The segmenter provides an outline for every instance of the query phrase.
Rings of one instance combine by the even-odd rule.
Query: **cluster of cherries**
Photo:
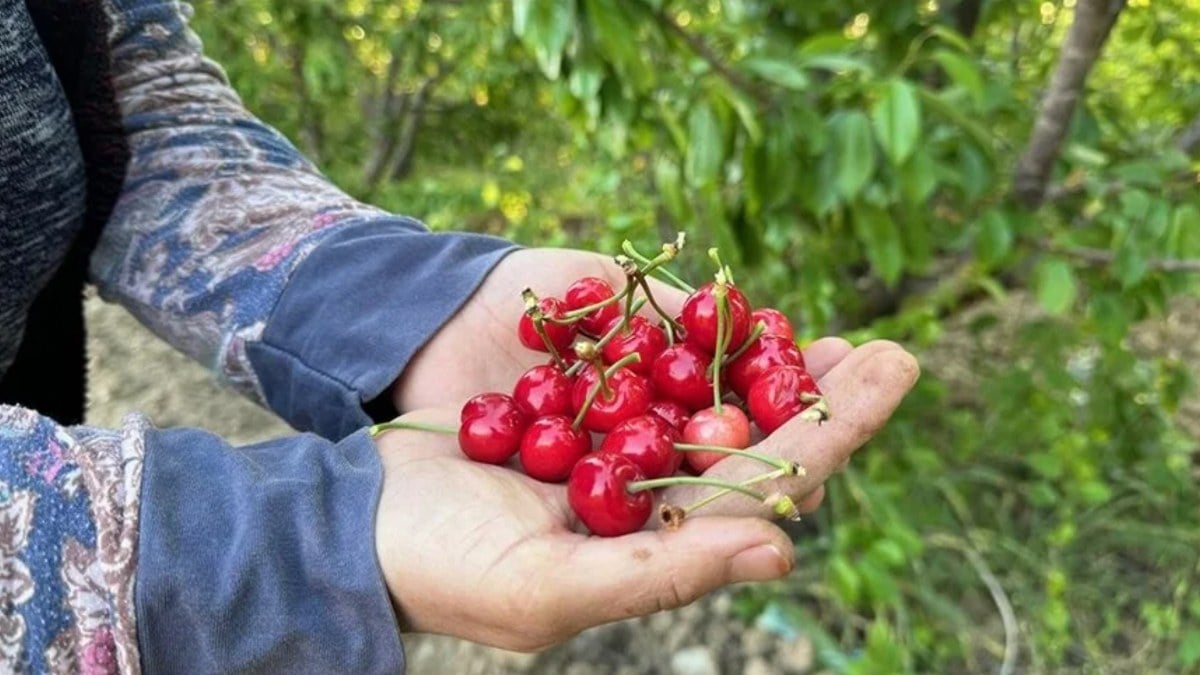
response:
[[[718,487],[718,492],[686,508],[660,506],[660,514],[668,526],[677,525],[686,514],[732,491],[764,501],[780,515],[795,516],[795,505],[785,495],[757,493],[753,484],[804,471],[793,462],[744,450],[751,442],[751,420],[767,435],[795,416],[820,422],[829,415],[817,385],[807,371],[788,319],[776,309],[752,307],[714,251],[709,251],[719,268],[714,281],[693,290],[661,267],[678,254],[683,242],[682,236],[650,260],[626,244],[617,260],[628,280],[621,292],[599,277],[585,277],[571,284],[561,299],[524,292],[526,310],[516,326],[520,342],[529,349],[550,354],[550,362],[530,368],[516,382],[511,393],[480,393],[462,407],[457,442],[466,456],[478,462],[505,464],[516,455],[525,474],[544,482],[567,482],[569,503],[582,522],[597,536],[615,536],[642,529],[653,510],[653,489],[689,483]],[[744,483],[730,484],[701,476],[708,468],[729,455],[747,456],[769,465],[773,470]],[[656,303],[647,279],[656,270],[690,291],[678,316],[670,316]],[[638,313],[647,302],[655,310],[655,320]],[[594,450],[593,433],[601,437]]]

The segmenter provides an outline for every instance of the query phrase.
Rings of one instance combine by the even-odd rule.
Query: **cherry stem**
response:
[[[789,476],[806,476],[806,470],[796,462],[751,451],[720,446],[680,443],[675,443],[674,447],[677,451],[686,452],[712,452],[736,456],[744,457],[758,461],[773,467]]]
[[[578,430],[582,424],[584,418],[602,389],[607,397],[612,395],[608,387],[607,380],[621,368],[631,363],[640,361],[640,354],[634,352],[624,356],[605,370],[596,369],[600,380],[592,387],[572,423],[572,428]]]
[[[559,323],[573,323],[594,311],[605,307],[623,299],[625,295],[631,291],[631,287],[627,286],[622,291],[604,300],[569,311],[564,314],[563,320],[550,319]]]
[[[712,363],[713,375],[712,379],[713,383],[714,410],[717,415],[723,415],[720,388],[720,374],[724,358],[724,352],[727,347],[726,325],[729,321],[726,297],[727,290],[718,278],[718,283],[714,288],[714,293],[717,312],[717,336],[716,347]]]
[[[457,434],[459,430],[449,426],[416,422],[404,421],[398,418],[388,422],[376,424],[369,428],[369,433],[372,438],[376,437],[383,433],[390,430],[409,430],[424,431],[445,434]]]
[[[598,340],[595,347],[600,350],[619,334],[628,327],[629,320],[627,316],[612,329]],[[632,313],[637,313],[646,303],[646,298],[638,298],[632,305]]]
[[[693,512],[713,502],[730,493],[726,488],[707,496],[688,506],[682,509],[685,515]],[[781,468],[775,471],[769,472],[744,481],[740,485],[747,488],[757,484],[778,478],[786,475]]]
[[[646,490],[683,485],[695,485],[713,487],[740,493],[760,501],[766,501],[767,495],[739,484],[731,483],[713,478],[707,478],[700,476],[672,476],[667,477],[630,482],[626,488],[629,493],[635,493]]]
[[[665,268],[661,267],[663,261],[658,263],[637,251],[631,242],[625,241],[622,245],[622,251],[631,258],[646,267],[641,268],[644,275],[652,271],[660,275],[668,282],[687,293],[694,293],[696,289]],[[676,254],[682,243],[683,239],[681,235],[674,244],[667,244],[663,247],[674,246]]]
[[[759,321],[755,325],[749,336],[738,349],[735,350],[725,361],[730,362],[735,360],[748,350],[751,345],[765,332],[766,328],[765,322]]]
[[[637,282],[643,290],[646,298],[655,311],[662,317],[667,325],[669,335],[673,334],[673,329],[678,326],[674,318],[663,309],[658,303],[653,294],[643,272],[637,275]]]
[[[708,256],[718,265],[718,274],[723,275],[723,281],[720,283],[733,283],[731,268],[723,263],[720,257],[718,249],[714,247],[708,250]]]

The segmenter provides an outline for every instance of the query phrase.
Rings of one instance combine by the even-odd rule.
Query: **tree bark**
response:
[[[1176,146],[1180,151],[1189,156],[1195,154],[1200,148],[1200,115],[1198,115],[1179,135],[1176,142]]]
[[[1043,100],[1027,147],[1017,164],[1014,175],[1013,194],[1017,201],[1029,209],[1035,208],[1043,202],[1053,166],[1059,155],[1088,76],[1125,4],[1125,0],[1078,0],[1074,20],[1061,48],[1060,57]]]

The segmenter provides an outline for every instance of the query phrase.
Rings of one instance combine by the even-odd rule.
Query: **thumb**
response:
[[[586,622],[579,629],[686,605],[715,590],[732,583],[778,579],[789,573],[794,566],[794,547],[787,535],[771,522],[755,518],[699,517],[687,521],[676,531],[644,531],[612,539],[591,538],[575,547],[566,563],[556,568],[567,577],[561,587],[572,589],[570,601],[577,611],[565,613]]]

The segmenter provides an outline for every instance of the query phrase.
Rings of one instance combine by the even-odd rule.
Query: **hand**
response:
[[[786,574],[794,563],[792,544],[776,526],[759,518],[700,515],[707,512],[761,514],[759,506],[734,494],[687,520],[679,531],[646,531],[608,540],[578,534],[579,525],[566,502],[564,486],[536,482],[512,469],[472,463],[461,456],[454,437],[400,430],[379,437],[385,484],[377,518],[376,547],[398,614],[416,631],[448,634],[509,649],[534,650],[555,644],[590,626],[681,606],[731,582],[773,579]],[[795,497],[808,494],[800,509],[816,509],[824,480],[883,424],[918,377],[915,360],[895,344],[875,341],[853,351],[841,340],[822,340],[805,352],[812,372],[820,380],[835,417],[821,427],[793,419],[754,449],[793,458],[806,467],[808,476],[783,481],[777,486]],[[761,465],[732,458],[719,462],[707,474],[739,479],[761,472]],[[408,414],[404,419],[452,425],[458,420],[454,410]],[[664,499],[678,505],[691,503],[698,495],[675,488]]]
[[[516,325],[525,307],[520,292],[528,286],[542,296],[553,295],[561,298],[570,284],[582,277],[594,276],[607,280],[618,292],[625,286],[625,276],[609,256],[567,249],[525,249],[513,252],[501,260],[459,312],[416,354],[393,389],[393,402],[398,410],[404,411],[443,406],[459,406],[469,397],[485,391],[509,392],[515,382],[529,367],[549,361],[549,355],[528,350],[518,341]],[[677,313],[685,297],[681,291],[651,279],[653,294],[667,312]]]

